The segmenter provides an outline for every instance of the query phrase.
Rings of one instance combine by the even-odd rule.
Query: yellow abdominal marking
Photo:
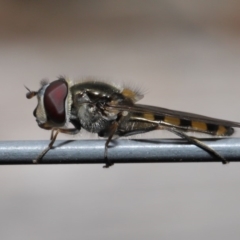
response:
[[[179,126],[180,124],[180,119],[178,118],[167,116],[164,118],[164,122],[174,125]]]
[[[193,121],[192,120],[191,124],[194,129],[202,130],[203,131],[207,131],[207,124],[203,122]]]
[[[216,134],[222,136],[220,135],[225,135],[226,133],[226,128],[223,126],[219,126],[217,131]]]
[[[154,121],[155,119],[154,115],[150,113],[144,113],[143,116],[145,118],[149,120],[150,120]]]

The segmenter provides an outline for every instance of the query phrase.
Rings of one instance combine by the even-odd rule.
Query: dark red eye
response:
[[[46,88],[44,96],[44,104],[46,112],[48,119],[55,123],[60,124],[66,123],[65,122],[65,100],[67,96],[68,90],[67,83],[63,80],[57,80],[53,82]]]

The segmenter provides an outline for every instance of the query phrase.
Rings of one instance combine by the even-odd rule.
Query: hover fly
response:
[[[43,157],[52,147],[59,133],[72,134],[77,134],[82,128],[90,132],[99,134],[98,136],[106,138],[105,149],[104,155],[106,162],[105,168],[114,164],[107,158],[107,152],[108,146],[113,136],[128,136],[141,133],[144,133],[155,130],[166,130],[173,133],[204,150],[214,157],[219,159],[226,165],[227,160],[198,139],[187,135],[186,132],[196,132],[203,133],[215,136],[228,136],[232,135],[234,131],[233,127],[240,127],[240,123],[213,118],[186,112],[171,110],[164,108],[138,104],[135,103],[144,97],[137,91],[126,88],[121,88],[102,82],[92,80],[74,84],[69,80],[61,76],[60,78],[50,83],[43,82],[41,88],[37,91],[32,91],[27,88],[28,92],[25,96],[29,99],[37,95],[38,104],[33,113],[39,127],[47,130],[51,130],[51,140],[48,146],[34,161],[34,163],[40,162]],[[73,124],[73,128],[68,128],[69,123]]]

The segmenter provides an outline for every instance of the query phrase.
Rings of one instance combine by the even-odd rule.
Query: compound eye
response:
[[[65,81],[63,80],[57,80],[53,82],[46,88],[44,95],[44,103],[45,109],[48,119],[57,124],[64,124],[66,119],[65,114],[65,100],[67,96],[68,92],[68,87]]]

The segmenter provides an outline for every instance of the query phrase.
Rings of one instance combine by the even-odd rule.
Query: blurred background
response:
[[[47,78],[54,81],[61,74],[76,80],[91,77],[123,83],[139,87],[146,93],[142,103],[197,113],[240,122],[239,100],[240,78],[240,2],[233,0],[224,1],[210,0],[158,0],[120,0],[113,1],[105,0],[32,1],[0,0],[0,61],[1,83],[0,95],[1,117],[0,140],[36,140],[49,139],[50,132],[39,129],[32,114],[36,104],[36,98],[30,101],[25,98],[26,90],[23,85],[38,91],[40,79]],[[240,210],[239,206],[240,196],[240,167],[238,163],[232,163],[227,166],[217,163],[174,164],[118,164],[107,170],[98,165],[0,166],[0,239],[8,239],[117,239],[212,239],[240,239]],[[140,137],[174,137],[158,131]],[[83,133],[78,138],[88,138],[89,134]],[[67,135],[58,139],[69,139]],[[237,129],[235,136],[240,136]]]

